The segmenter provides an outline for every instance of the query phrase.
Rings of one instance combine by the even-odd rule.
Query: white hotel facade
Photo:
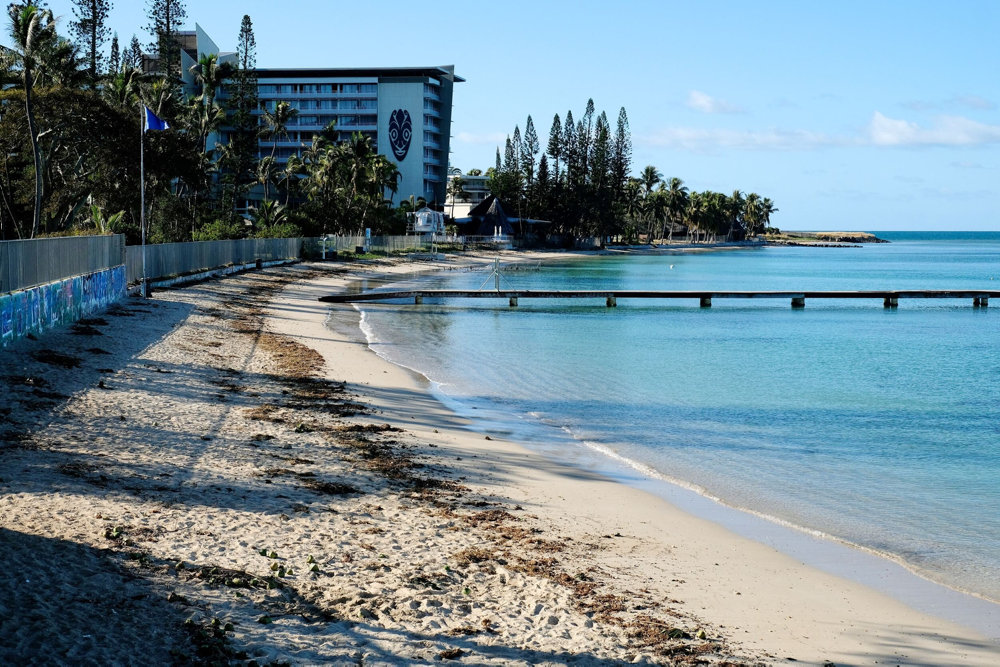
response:
[[[272,112],[279,101],[286,101],[299,112],[288,127],[288,137],[278,141],[276,157],[281,166],[292,155],[309,146],[314,136],[334,121],[343,140],[356,131],[369,137],[377,151],[396,163],[401,175],[394,202],[423,197],[429,203],[445,204],[446,196],[453,94],[454,84],[465,80],[454,74],[454,66],[434,67],[362,68],[315,68],[257,69],[259,99],[262,107]],[[219,62],[235,62],[235,54],[221,51],[198,25],[194,31],[180,35],[182,47],[182,74],[187,92],[193,94],[198,91],[189,67],[196,64],[199,54],[219,54]],[[261,156],[272,154],[273,141],[262,139],[257,147]]]

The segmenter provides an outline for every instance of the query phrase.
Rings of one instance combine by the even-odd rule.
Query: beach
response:
[[[3,382],[0,540],[8,565],[2,573],[3,662],[159,664],[203,660],[285,661],[295,664],[388,664],[448,661],[470,664],[650,663],[984,665],[1000,662],[1000,646],[972,630],[919,612],[860,583],[822,571],[638,489],[473,430],[434,398],[425,378],[380,359],[368,347],[351,306],[330,308],[316,300],[357,281],[449,267],[454,260],[439,262],[318,263],[277,268],[155,293],[151,300],[131,299],[105,315],[8,348],[0,358]]]

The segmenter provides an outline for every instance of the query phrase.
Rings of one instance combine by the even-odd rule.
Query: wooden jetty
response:
[[[713,299],[789,299],[792,308],[804,308],[807,299],[870,299],[881,300],[885,308],[897,307],[900,299],[971,299],[973,307],[987,307],[991,298],[1000,297],[1000,291],[960,290],[879,290],[857,291],[670,291],[612,290],[428,290],[415,289],[411,290],[377,291],[349,294],[339,294],[320,297],[318,301],[330,303],[343,303],[396,300],[410,300],[419,305],[426,299],[482,298],[495,299],[507,299],[510,307],[516,307],[521,299],[604,299],[606,307],[616,307],[619,299],[665,299],[698,300],[701,307],[711,307]]]

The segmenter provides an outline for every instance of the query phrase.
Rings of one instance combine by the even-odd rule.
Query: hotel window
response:
[[[359,92],[363,94],[377,94],[377,84],[371,83],[367,84],[360,84],[358,93]]]

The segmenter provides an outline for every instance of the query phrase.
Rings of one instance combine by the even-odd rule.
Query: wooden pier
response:
[[[881,300],[885,308],[897,308],[900,299],[970,299],[974,308],[988,307],[990,298],[1000,297],[1000,291],[956,290],[881,290],[859,291],[663,291],[617,290],[415,290],[378,291],[350,294],[339,294],[320,297],[318,301],[330,303],[343,303],[397,300],[409,300],[418,305],[426,299],[445,299],[472,298],[507,299],[510,307],[516,307],[522,299],[603,299],[607,307],[616,307],[619,299],[664,299],[697,300],[701,307],[711,307],[713,299],[788,299],[794,309],[804,308],[807,300],[822,299],[866,299]]]

